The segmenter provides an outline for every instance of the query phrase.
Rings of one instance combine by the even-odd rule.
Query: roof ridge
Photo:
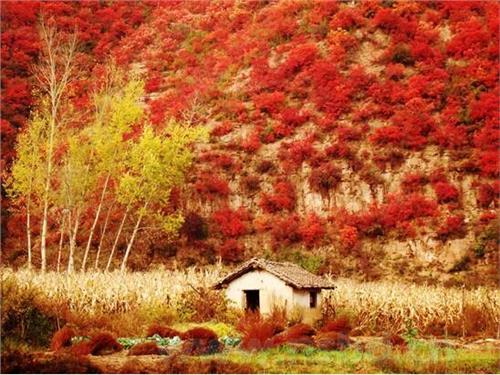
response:
[[[250,271],[255,267],[259,267],[268,272],[274,275],[288,284],[296,288],[334,288],[334,285],[328,280],[307,270],[295,263],[287,261],[281,262],[261,258],[253,257],[240,265],[214,285],[216,287],[220,287],[224,284],[230,282],[236,278]]]

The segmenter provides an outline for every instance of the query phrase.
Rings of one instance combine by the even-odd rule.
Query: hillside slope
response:
[[[153,262],[181,262],[185,264],[212,262],[219,256],[226,262],[236,262],[256,254],[297,261],[312,270],[367,278],[402,277],[423,281],[436,280],[479,284],[496,282],[498,262],[498,223],[499,165],[498,4],[494,2],[422,2],[372,1],[318,2],[304,1],[252,2],[219,1],[127,4],[120,13],[113,13],[117,23],[104,27],[113,11],[103,11],[102,19],[94,20],[96,30],[87,52],[93,65],[113,55],[119,64],[142,74],[146,81],[146,102],[153,123],[159,126],[171,115],[211,128],[210,142],[196,146],[197,159],[187,184],[174,194],[171,204],[184,210],[186,219],[180,238],[173,242],[156,233],[145,233],[132,263],[138,270]],[[117,28],[116,37],[103,46],[99,40]],[[8,244],[11,249],[23,248],[13,236]],[[74,6],[67,14],[81,14],[84,7]]]

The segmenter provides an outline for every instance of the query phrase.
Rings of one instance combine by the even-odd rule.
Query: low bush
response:
[[[91,349],[90,354],[95,355],[101,355],[106,354],[110,352],[117,352],[123,349],[122,345],[118,343],[114,335],[108,332],[99,332],[91,337],[90,341],[90,345]]]
[[[214,354],[222,351],[224,346],[217,338],[191,338],[185,340],[182,345],[181,349],[181,353],[185,355],[195,355],[193,356],[201,355],[205,355]]]
[[[123,349],[122,345],[118,343],[114,335],[108,332],[98,332],[91,337],[90,340],[85,340],[78,343],[70,347],[70,352],[75,355],[81,356],[88,355],[104,355],[120,351]]]
[[[52,338],[51,342],[50,347],[52,351],[57,351],[65,347],[67,347],[71,346],[71,340],[75,335],[75,330],[67,326],[66,326],[56,332]]]
[[[200,287],[196,288],[192,287],[192,289],[182,292],[177,300],[176,309],[179,315],[179,319],[182,321],[203,322],[216,319],[223,322],[227,321],[232,312],[228,305],[228,301],[223,293],[220,291],[205,287]]]
[[[272,213],[282,210],[286,210],[290,211],[294,209],[295,205],[296,197],[295,188],[290,182],[286,181],[278,181],[274,186],[274,190],[272,194],[268,194],[266,193],[262,194],[261,199],[259,203],[260,206],[265,212]]]
[[[129,356],[150,355],[159,355],[164,353],[164,351],[154,342],[142,342],[144,343],[140,343],[133,346],[128,353]]]
[[[240,320],[237,326],[237,328],[243,335],[240,347],[245,350],[257,350],[265,348],[268,343],[268,341],[282,326],[278,326],[279,322],[275,322],[269,318],[265,318],[257,311],[255,312],[247,312]]]
[[[170,327],[157,324],[152,324],[148,329],[146,335],[146,337],[151,337],[154,335],[158,335],[164,338],[170,338],[177,337],[175,336],[181,337],[181,332],[178,331]]]
[[[333,320],[328,321],[320,328],[319,332],[323,333],[328,332],[336,332],[341,333],[345,335],[347,335],[351,332],[352,328],[348,318],[344,317],[340,317]]]
[[[300,323],[290,327],[282,332],[270,338],[266,344],[267,347],[273,347],[280,346],[284,344],[295,343],[311,345],[314,343],[312,337],[316,332],[309,324]]]
[[[195,339],[215,340],[219,339],[216,333],[212,330],[204,327],[194,327],[181,334],[181,338],[184,340]]]
[[[328,197],[330,191],[334,189],[338,186],[342,179],[342,173],[341,169],[336,166],[332,163],[324,163],[317,168],[313,169],[309,177],[308,181],[310,186],[313,191],[319,192],[322,196]]]
[[[36,346],[45,347],[50,343],[50,339],[55,329],[55,320],[52,314],[47,313],[47,308],[41,296],[41,291],[30,282],[26,284],[22,285],[16,282],[15,278],[11,276],[7,276],[2,279],[1,289],[2,295],[1,312],[1,335],[2,339],[8,338],[12,340],[25,343]]]
[[[245,250],[245,246],[233,238],[227,240],[220,246],[219,251],[221,258],[224,262],[231,263],[240,262],[243,258]]]

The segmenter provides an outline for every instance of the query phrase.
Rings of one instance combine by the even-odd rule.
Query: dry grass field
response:
[[[390,333],[401,333],[411,328],[423,335],[468,336],[498,337],[500,320],[500,290],[482,287],[469,290],[436,286],[427,286],[385,281],[362,283],[347,279],[338,279],[335,290],[326,293],[323,304],[324,314],[348,316],[355,328],[354,333],[368,335]],[[150,318],[142,324],[150,324],[152,319],[163,317],[171,321],[182,320],[182,311],[176,311],[183,303],[186,296],[193,288],[207,289],[226,272],[222,266],[202,269],[195,268],[173,271],[159,269],[144,273],[90,273],[80,274],[40,273],[23,270],[14,272],[8,268],[2,270],[2,281],[11,281],[23,289],[35,289],[39,300],[45,305],[63,306],[70,314],[90,317],[120,314],[130,314],[143,311]]]
[[[289,346],[287,339],[277,347],[263,345],[252,349],[223,341],[262,335],[265,321],[253,326],[254,332],[241,331],[242,313],[228,306],[221,294],[210,289],[211,285],[227,271],[223,266],[172,271],[160,269],[142,273],[42,273],[25,270],[2,269],[2,370],[9,372],[23,372],[29,369],[44,372],[113,372],[170,373],[175,372],[230,373],[364,372],[368,373],[429,372],[457,373],[470,372],[493,373],[498,372],[498,324],[500,316],[500,291],[486,288],[464,289],[417,285],[386,281],[362,283],[346,279],[335,280],[337,288],[323,296],[323,319],[316,328],[317,335],[321,334],[321,325],[333,317],[350,322],[352,344],[345,350],[327,350],[314,346]],[[63,326],[81,336],[118,338],[120,343],[141,342],[151,335],[149,331],[155,324],[170,327],[179,332],[211,330],[225,345],[213,355],[185,355],[185,342],[163,348],[164,355],[130,356],[129,348],[110,355],[84,355],[65,350],[48,352],[50,340],[55,331]],[[286,322],[291,331],[298,320]],[[76,344],[75,350],[86,349]]]

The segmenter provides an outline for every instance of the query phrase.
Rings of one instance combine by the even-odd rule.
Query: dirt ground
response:
[[[124,350],[120,352],[107,355],[97,356],[89,355],[84,358],[93,372],[110,373],[176,373],[207,372],[216,373],[225,372],[242,373],[249,372],[249,369],[230,362],[211,361],[209,356],[201,359],[194,357],[184,356],[179,354],[179,347],[167,347],[168,355],[150,355],[132,356],[128,355],[129,350]],[[487,348],[494,348],[500,350],[500,339],[491,339],[470,340],[460,339],[431,339],[437,346],[443,348],[458,349],[481,350]],[[384,341],[382,337],[359,336],[354,338],[353,347],[362,351],[370,344]],[[56,354],[52,352],[40,352],[35,355],[39,360],[50,362],[52,358],[55,358]],[[226,351],[236,351],[239,349],[226,349]]]

